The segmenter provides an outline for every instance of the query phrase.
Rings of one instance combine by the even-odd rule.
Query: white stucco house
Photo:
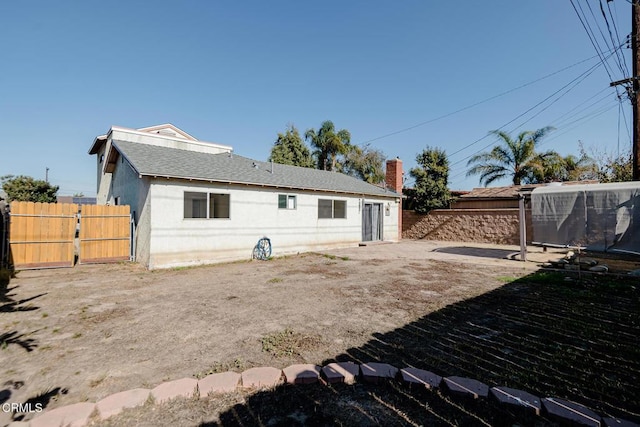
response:
[[[307,251],[353,246],[365,241],[398,241],[401,231],[402,162],[398,159],[387,162],[387,188],[372,185],[344,174],[258,161],[236,155],[230,146],[200,141],[174,126],[168,124],[138,129],[113,126],[107,134],[96,137],[88,153],[96,156],[97,174],[97,203],[130,205],[136,227],[134,237],[136,260],[151,269],[211,263],[251,258],[255,244],[263,236],[270,237],[274,256]]]

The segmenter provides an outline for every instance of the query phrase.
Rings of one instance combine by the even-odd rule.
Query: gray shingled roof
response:
[[[399,197],[397,193],[365,182],[361,180],[339,173],[279,164],[273,164],[273,173],[271,173],[271,163],[254,160],[234,154],[213,154],[114,140],[113,145],[131,164],[140,175],[187,179],[230,183],[249,184],[307,190],[322,190],[334,192],[393,197]]]

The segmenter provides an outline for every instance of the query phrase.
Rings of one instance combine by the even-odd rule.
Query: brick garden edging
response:
[[[85,402],[60,407],[43,413],[27,422],[15,422],[8,425],[12,427],[58,427],[62,425],[76,427],[86,426],[95,413],[102,420],[118,414],[125,409],[143,405],[151,397],[159,404],[178,397],[194,397],[205,398],[211,395],[230,392],[239,389],[270,389],[282,384],[337,383],[352,384],[359,379],[374,384],[397,379],[412,387],[423,387],[427,389],[440,388],[454,398],[491,399],[500,404],[537,415],[544,415],[565,424],[601,427],[640,427],[639,424],[616,418],[603,417],[583,405],[553,397],[540,398],[525,391],[504,387],[491,387],[474,379],[455,376],[441,377],[429,371],[409,367],[400,369],[388,364],[371,362],[359,365],[352,362],[330,363],[323,367],[311,364],[299,364],[280,369],[269,367],[260,367],[248,369],[241,374],[230,372],[212,374],[200,380],[185,378],[162,383],[153,389],[134,389],[110,395],[95,403]]]

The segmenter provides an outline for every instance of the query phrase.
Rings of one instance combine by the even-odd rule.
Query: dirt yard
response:
[[[293,363],[317,363],[345,359],[340,355],[355,354],[352,349],[365,349],[370,341],[448,306],[492,291],[539,269],[536,262],[525,263],[504,259],[518,248],[435,242],[408,241],[338,250],[320,254],[305,254],[266,261],[255,261],[182,269],[147,271],[135,264],[80,266],[70,269],[21,271],[2,296],[0,316],[0,391],[1,402],[24,402],[31,398],[45,403],[47,409],[88,400],[94,402],[113,393],[137,387],[151,388],[164,381],[232,370],[240,372],[253,366],[285,367]],[[540,262],[551,256],[535,249],[530,257]],[[11,414],[0,413],[0,425],[11,421]],[[13,419],[28,420],[32,414],[12,414]]]

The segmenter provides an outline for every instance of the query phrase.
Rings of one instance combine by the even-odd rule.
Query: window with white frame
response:
[[[322,199],[318,199],[318,218],[321,219],[339,218],[342,219],[346,218],[346,201],[342,200]]]
[[[230,194],[225,194],[198,192],[190,192],[184,191],[184,219],[191,219],[197,218],[212,219],[230,219]]]
[[[290,210],[296,209],[297,205],[297,199],[296,195],[279,194],[278,197],[278,208],[281,209],[292,209]]]

